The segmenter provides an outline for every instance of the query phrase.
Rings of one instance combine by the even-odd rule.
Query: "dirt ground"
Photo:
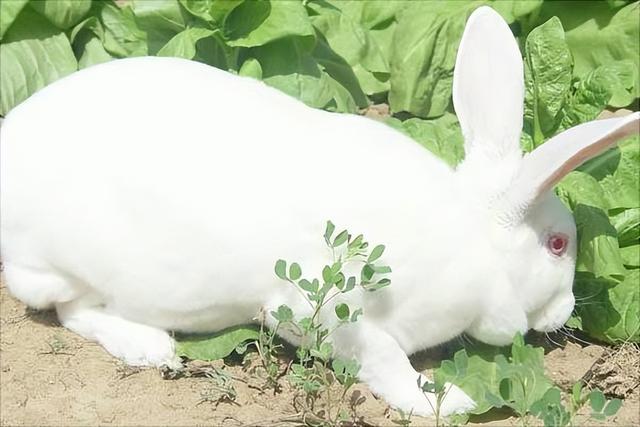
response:
[[[156,426],[167,425],[258,426],[293,425],[296,420],[291,391],[286,389],[275,397],[272,392],[261,392],[252,385],[248,374],[239,366],[223,367],[221,362],[215,365],[230,375],[235,394],[235,402],[216,402],[221,390],[212,379],[208,377],[164,379],[157,369],[137,369],[123,366],[98,346],[79,337],[59,325],[53,312],[32,312],[10,296],[5,287],[0,284],[0,426],[76,426],[103,425]],[[630,346],[624,352],[611,353],[602,347],[594,345],[583,347],[574,343],[565,343],[564,347],[548,351],[545,362],[550,377],[560,386],[566,388],[583,377],[609,392],[628,397],[613,422],[617,426],[639,426],[638,351]],[[358,389],[365,399],[357,411],[369,425],[391,426],[398,415],[359,384]],[[517,423],[514,418],[494,414],[481,419],[473,419],[471,424],[509,426]],[[413,418],[411,426],[433,425],[433,420]]]

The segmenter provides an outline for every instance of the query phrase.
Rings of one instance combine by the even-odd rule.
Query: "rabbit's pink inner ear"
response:
[[[614,145],[620,140],[635,133],[638,133],[638,120],[636,116],[636,120],[625,124],[609,133],[605,135],[600,139],[591,144],[580,149],[572,156],[563,163],[561,167],[556,170],[553,174],[543,181],[537,193],[540,194],[551,189],[567,174],[588,160],[598,155]]]
[[[623,138],[638,133],[640,124],[640,113],[637,112],[624,117],[588,122],[565,131],[551,139],[524,157],[521,169],[516,179],[505,197],[505,202],[515,210],[522,212],[524,208],[531,205],[541,195],[552,189],[563,177],[587,160],[596,156]]]

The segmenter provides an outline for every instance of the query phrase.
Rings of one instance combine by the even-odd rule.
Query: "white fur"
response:
[[[505,109],[487,97],[494,92],[480,86],[505,84],[518,90],[501,92],[500,100],[515,108],[522,104],[522,64],[516,48],[492,57],[492,69],[500,71],[501,80],[484,80],[487,75],[456,70],[456,105],[466,136],[482,136],[466,146],[489,147],[469,152],[457,172],[396,130],[366,118],[314,110],[256,80],[238,77],[200,63],[168,58],[139,58],[119,60],[85,69],[50,85],[10,112],[1,130],[2,253],[7,284],[14,295],[34,308],[55,307],[64,326],[103,345],[109,352],[131,364],[176,364],[172,341],[166,330],[202,332],[253,321],[261,309],[271,310],[286,302],[301,317],[310,310],[291,286],[276,278],[272,268],[278,258],[300,262],[306,277],[317,277],[330,256],[321,238],[326,220],[388,247],[381,261],[393,267],[392,286],[375,293],[353,291],[348,302],[366,311],[361,321],[338,330],[332,339],[339,357],[356,357],[362,366],[360,378],[392,405],[424,416],[433,410],[415,384],[419,374],[412,368],[406,355],[451,339],[464,331],[488,343],[504,344],[531,327],[547,331],[564,323],[573,307],[572,284],[576,245],[572,216],[552,194],[546,191],[521,209],[526,215],[505,218],[505,192],[520,173],[522,157],[517,146],[521,112],[498,119]],[[480,8],[470,18],[456,62],[465,68],[470,51],[464,40],[472,40],[475,61],[501,44],[514,45],[505,22],[489,8]],[[571,238],[566,256],[554,257],[544,248],[548,234],[559,230]],[[466,411],[474,404],[461,390],[453,388],[445,400],[443,414]],[[460,88],[468,88],[475,98],[460,97]]]

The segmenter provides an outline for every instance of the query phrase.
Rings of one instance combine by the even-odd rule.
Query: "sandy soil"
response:
[[[157,369],[138,369],[122,366],[99,346],[81,338],[61,327],[52,312],[33,312],[7,294],[7,289],[0,285],[0,425],[66,426],[93,425],[202,425],[225,426],[253,425],[260,426],[294,424],[296,419],[292,391],[287,389],[278,395],[258,390],[241,366],[225,366],[220,362],[212,365],[230,375],[234,392],[229,392],[234,401],[217,401],[225,387],[207,376],[165,379]],[[618,426],[640,426],[638,394],[638,350],[631,348],[625,352],[607,353],[605,348],[593,345],[585,347],[568,342],[564,347],[550,351],[546,357],[547,372],[559,385],[566,388],[584,376],[610,392],[629,397],[613,423]],[[360,384],[357,389],[365,399],[356,411],[368,425],[396,425],[391,421],[399,417],[382,401],[377,399]],[[493,414],[489,417],[474,419],[472,424],[491,425],[514,425],[516,421],[506,415]],[[433,425],[433,420],[413,418],[412,426]],[[417,364],[428,365],[429,354],[423,354]],[[202,369],[196,365],[195,371],[204,372],[211,367]]]

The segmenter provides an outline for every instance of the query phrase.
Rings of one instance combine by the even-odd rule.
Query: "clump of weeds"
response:
[[[261,313],[260,320],[260,332],[258,338],[254,343],[258,353],[260,363],[259,367],[262,373],[261,377],[263,382],[261,389],[272,389],[274,393],[279,393],[282,389],[280,379],[286,374],[288,366],[282,364],[282,354],[285,347],[277,337],[277,333],[281,323],[278,323],[274,329],[269,329],[265,327],[265,313]],[[250,367],[251,363],[249,358],[245,358],[245,365]],[[259,370],[254,367],[248,370],[252,373],[257,373]],[[243,353],[246,349],[243,347],[235,350]]]
[[[54,334],[46,343],[49,349],[49,350],[40,353],[40,354],[59,355],[75,355],[69,351],[71,350],[69,344],[58,334]]]
[[[560,389],[556,387],[550,388],[541,399],[532,404],[528,412],[542,421],[545,427],[560,427],[582,425],[590,421],[603,422],[616,414],[622,405],[622,401],[616,398],[608,400],[600,390],[585,390],[580,380],[573,386],[568,399],[563,400]],[[578,412],[589,402],[590,410],[588,414],[580,416]],[[523,425],[529,425],[526,415],[521,418]]]
[[[403,410],[399,409],[397,410],[398,418],[393,419],[391,420],[393,423],[403,427],[408,427],[411,425],[413,412],[412,411],[408,412],[404,412]]]
[[[200,392],[200,399],[197,404],[198,405],[204,403],[213,403],[216,407],[221,403],[229,403],[237,405],[239,404],[236,402],[237,394],[232,381],[234,378],[223,369],[212,367],[207,372],[205,376],[208,380],[206,384]]]

